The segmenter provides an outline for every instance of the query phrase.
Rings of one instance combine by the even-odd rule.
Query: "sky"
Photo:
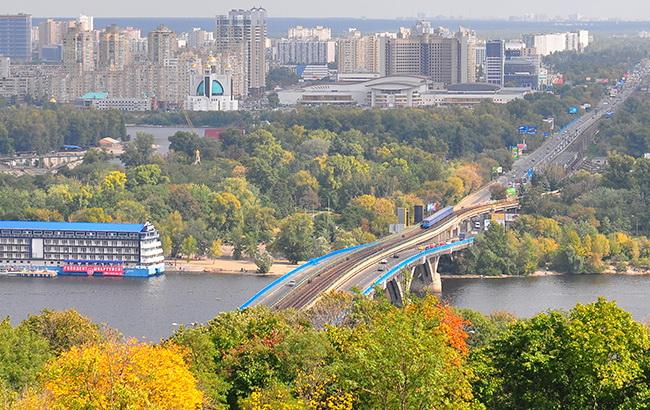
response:
[[[350,17],[381,18],[413,17],[421,13],[433,17],[438,15],[471,18],[491,18],[495,19],[534,13],[552,16],[565,16],[577,13],[587,17],[600,18],[614,18],[650,21],[650,0],[625,0],[621,1],[603,0],[491,0],[465,0],[461,1],[445,0],[328,0],[324,1],[296,0],[257,0],[253,3],[239,0],[99,0],[33,0],[9,1],[5,0],[0,8],[0,14],[23,12],[31,14],[36,17],[53,16],[75,16],[81,13],[101,17],[210,17],[217,14],[221,14],[232,8],[249,8],[255,6],[261,6],[267,9],[270,17]]]

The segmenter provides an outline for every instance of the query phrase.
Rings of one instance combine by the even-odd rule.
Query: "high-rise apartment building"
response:
[[[421,75],[423,70],[422,63],[422,47],[420,39],[413,38],[403,39],[399,38],[395,39],[386,39],[385,55],[386,55],[385,61],[386,67],[385,71],[387,75],[397,75],[416,76]]]
[[[120,29],[117,25],[112,25],[102,32],[99,37],[98,60],[98,67],[103,68],[107,68],[121,70],[130,63],[130,46],[128,33]]]
[[[95,70],[95,34],[90,31],[86,31],[82,29],[81,25],[77,24],[75,28],[70,28],[64,38],[63,45],[63,63],[66,68],[72,72],[86,72]]]
[[[277,41],[276,45],[277,51],[277,60],[281,65],[304,64],[326,64],[335,60],[335,42],[331,41],[307,40],[302,40],[282,39]]]
[[[455,36],[449,37],[427,34],[406,39],[387,39],[385,48],[386,62],[386,75],[397,75],[424,76],[436,83],[447,86],[453,84],[471,82],[476,82],[475,36],[469,31],[460,30]]]
[[[62,57],[62,51],[63,39],[67,32],[71,24],[75,23],[71,21],[63,21],[51,19],[47,19],[38,25],[38,35],[35,42],[35,46],[38,51],[38,57],[41,61],[60,62]]]
[[[148,34],[148,51],[149,61],[156,64],[164,64],[165,60],[169,59],[174,57],[177,51],[178,46],[176,34],[170,29],[164,25],[160,25],[153,31]]]
[[[231,10],[228,15],[217,16],[214,35],[216,52],[220,53],[224,52],[232,53],[238,43],[243,45],[249,95],[259,95],[264,91],[266,80],[266,36],[267,32],[266,17],[266,10],[260,7],[247,10]]]
[[[505,42],[502,40],[490,40],[486,42],[485,74],[486,82],[491,84],[504,86],[505,46]]]
[[[62,44],[64,35],[67,31],[68,23],[63,21],[59,21],[52,19],[47,19],[38,25],[39,32],[38,43],[39,49],[43,47]]]
[[[317,26],[312,28],[308,28],[301,26],[297,26],[288,28],[288,38],[298,40],[310,40],[327,41],[331,39],[331,29],[327,27]]]
[[[209,32],[200,28],[193,28],[188,34],[187,43],[187,47],[191,49],[195,49],[199,50],[207,47],[211,45],[214,41],[214,37],[212,32]]]
[[[459,43],[458,65],[460,71],[459,75],[461,83],[471,83],[476,82],[476,47],[478,40],[475,31],[460,27],[455,36]]]
[[[9,57],[6,57],[0,56],[0,79],[4,79],[9,77],[10,75],[10,61],[11,61]]]
[[[351,29],[347,37],[339,39],[337,43],[338,47],[338,72],[343,74],[350,73],[383,73],[382,58],[382,41],[385,45],[385,40],[377,36],[363,36],[357,29]]]
[[[32,16],[28,14],[17,14],[15,15],[0,15],[0,55],[6,56],[19,61],[30,61],[32,56]]]
[[[85,31],[93,31],[94,29],[94,16],[80,15],[77,20],[77,22],[80,28],[80,30]]]

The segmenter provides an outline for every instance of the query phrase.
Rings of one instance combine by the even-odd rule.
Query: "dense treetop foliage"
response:
[[[374,300],[348,294],[328,294],[308,312],[274,311],[263,307],[223,313],[204,325],[178,329],[169,339],[154,345],[124,339],[114,331],[96,325],[74,312],[45,312],[13,327],[6,319],[0,327],[0,409],[70,408],[195,409],[411,409],[415,408],[466,409],[556,408],[647,409],[650,383],[650,334],[648,328],[633,320],[630,314],[604,299],[563,312],[552,311],[521,320],[499,313],[487,316],[468,310],[455,310],[432,297],[410,301],[405,307],[394,307],[382,298]],[[47,335],[64,335],[68,333],[76,335],[65,343],[54,345]]]
[[[7,107],[0,110],[0,155],[12,154],[16,152],[32,152],[43,153],[60,150],[63,145],[74,145],[82,147],[89,147],[96,146],[99,139],[108,136],[118,139],[126,138],[126,130],[122,115],[115,111],[85,111],[67,108]]]

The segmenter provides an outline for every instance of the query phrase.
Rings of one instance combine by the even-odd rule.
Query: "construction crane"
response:
[[[183,110],[182,112],[189,128],[194,128],[194,126],[189,116],[187,111]]]

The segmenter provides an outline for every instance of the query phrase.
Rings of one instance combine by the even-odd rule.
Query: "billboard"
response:
[[[414,208],[414,222],[415,224],[419,224],[423,219],[424,209],[422,205],[415,205]]]
[[[406,225],[407,223],[407,212],[405,208],[399,207],[397,209],[397,216],[398,224],[401,224]]]

